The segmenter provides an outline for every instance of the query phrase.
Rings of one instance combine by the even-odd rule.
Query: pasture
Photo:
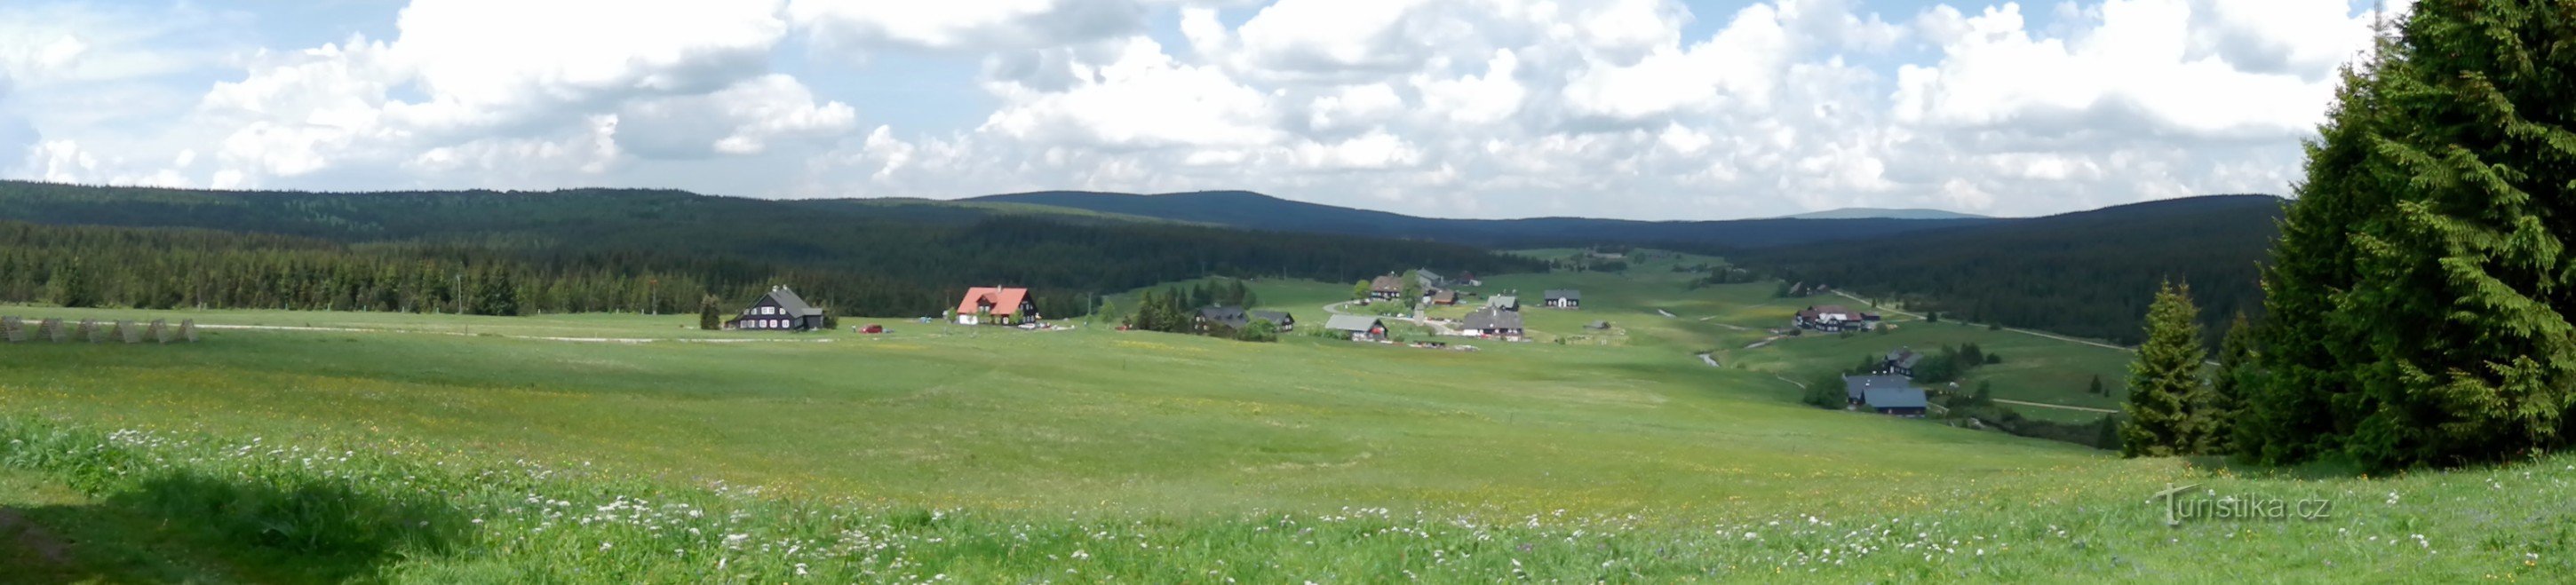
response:
[[[2051,398],[2070,372],[2118,367],[2121,352],[1963,326],[1906,323],[1890,333],[1808,337],[1743,351],[1745,328],[1776,317],[1769,283],[1692,288],[1679,273],[1490,276],[1484,289],[1584,288],[1585,310],[1530,309],[1530,328],[1552,333],[1607,319],[1624,330],[1621,344],[1480,343],[1481,352],[1434,351],[1297,336],[1260,344],[1085,325],[1038,332],[887,320],[891,334],[755,334],[685,330],[695,316],[589,315],[517,318],[278,312],[0,309],[21,316],[196,319],[201,323],[318,328],[211,330],[195,345],[0,344],[0,502],[26,530],[0,556],[30,581],[773,582],[801,577],[837,581],[1608,581],[1909,581],[2066,579],[2193,583],[2245,576],[2304,581],[2363,571],[2397,580],[2544,580],[2568,573],[2576,461],[2562,457],[2499,468],[2368,479],[2321,470],[2250,475],[2200,460],[2128,460],[2070,445],[1804,406],[1779,375],[1843,366],[1862,353],[1974,340],[2006,360],[1979,372],[2004,396]],[[2331,517],[2166,523],[2151,494],[2184,483],[2217,496],[2333,501]],[[1262,281],[1263,304],[1308,313],[1348,293],[1348,285]],[[1690,357],[1715,345],[1726,368]]]

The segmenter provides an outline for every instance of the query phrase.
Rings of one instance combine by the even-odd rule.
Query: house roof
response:
[[[1581,292],[1577,289],[1549,289],[1544,292],[1543,299],[1552,300],[1560,299],[1575,300],[1581,300]]]
[[[1415,273],[1419,281],[1426,286],[1435,286],[1446,281],[1439,275],[1427,270],[1416,270]]]
[[[1912,381],[1908,378],[1903,376],[1883,375],[1867,375],[1863,376],[1844,376],[1848,397],[1854,399],[1861,399],[1865,397],[1865,391],[1873,389],[1896,388],[1912,388]]]
[[[1252,318],[1270,321],[1275,324],[1285,325],[1293,323],[1294,319],[1291,313],[1283,311],[1264,311],[1257,310],[1246,312]]]
[[[1888,353],[1886,361],[1891,362],[1898,366],[1910,368],[1915,365],[1923,358],[1923,354],[1914,352],[1908,348],[1899,348]]]
[[[1333,315],[1325,325],[1325,329],[1345,331],[1364,332],[1376,328],[1383,327],[1378,318],[1360,315]]]
[[[1925,408],[1929,405],[1925,392],[1919,388],[1880,388],[1874,387],[1866,389],[1863,398],[1863,403],[1872,408]]]
[[[1433,295],[1434,302],[1440,302],[1455,303],[1457,296],[1456,292],[1452,290],[1441,290]]]
[[[962,299],[957,309],[959,314],[972,314],[978,312],[980,306],[990,305],[989,315],[1014,315],[1026,301],[1028,290],[1024,288],[990,287],[975,287],[969,289]]]
[[[1372,280],[1371,290],[1379,292],[1401,292],[1403,285],[1403,281],[1401,277],[1394,275],[1383,275]]]
[[[1240,328],[1249,324],[1250,318],[1245,310],[1239,307],[1212,306],[1199,309],[1198,313],[1201,318],[1236,328]]]
[[[782,285],[774,288],[764,296],[788,314],[795,316],[817,316],[822,315],[823,311],[810,305],[790,289]]]
[[[1465,328],[1478,330],[1497,329],[1523,329],[1523,319],[1519,312],[1498,310],[1488,307],[1471,312],[1463,320]]]
[[[1496,295],[1487,299],[1486,307],[1509,308],[1516,309],[1519,303],[1517,297],[1512,295]]]
[[[1811,306],[1797,313],[1799,317],[1813,320],[1838,314],[1842,320],[1863,320],[1863,314],[1850,310],[1840,305],[1821,305],[1819,306]]]

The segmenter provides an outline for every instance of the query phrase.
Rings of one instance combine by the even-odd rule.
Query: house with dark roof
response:
[[[1542,306],[1551,308],[1568,309],[1580,309],[1581,293],[1578,289],[1551,289],[1544,292]]]
[[[776,286],[742,311],[739,316],[724,323],[724,328],[743,330],[795,331],[806,331],[824,328],[824,311],[809,304],[790,289],[783,286]]]
[[[1291,313],[1283,311],[1267,311],[1255,310],[1247,312],[1251,319],[1269,321],[1278,327],[1279,332],[1294,331],[1296,321]]]
[[[1854,409],[1865,409],[1876,412],[1898,416],[1921,417],[1928,407],[1928,402],[1922,389],[1913,385],[1911,380],[1903,376],[1881,375],[1844,376],[1848,404]]]
[[[983,324],[1013,325],[1040,319],[1028,290],[1024,288],[992,287],[974,287],[967,291],[954,312],[956,323],[968,325]]]
[[[1516,311],[1502,311],[1488,307],[1478,309],[1468,314],[1462,322],[1462,328],[1466,331],[1482,337],[1515,341],[1522,339],[1524,334],[1522,314]]]
[[[1245,310],[1239,307],[1212,306],[1199,309],[1194,320],[1201,332],[1207,332],[1214,329],[1239,330],[1249,325],[1251,318]]]
[[[1839,305],[1808,306],[1793,315],[1792,324],[1798,328],[1824,332],[1858,331],[1871,329],[1879,319],[1878,316],[1851,310]]]
[[[1922,418],[1928,410],[1928,398],[1923,388],[1874,388],[1866,390],[1861,407],[1880,414],[1910,418]]]
[[[1891,351],[1886,355],[1882,364],[1882,371],[1890,373],[1909,377],[1913,375],[1914,368],[1925,356],[1906,347],[1902,347]]]
[[[1404,280],[1399,276],[1391,274],[1378,277],[1372,280],[1369,289],[1371,298],[1379,300],[1393,300],[1401,296],[1403,292]]]
[[[1387,339],[1387,329],[1380,319],[1359,315],[1333,315],[1325,325],[1327,330],[1346,335],[1353,341],[1381,341]]]

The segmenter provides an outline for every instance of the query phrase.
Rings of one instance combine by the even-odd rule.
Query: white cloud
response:
[[[860,50],[882,45],[947,50],[984,50],[1044,47],[1122,35],[1140,30],[1144,6],[1127,0],[983,0],[956,2],[905,2],[881,0],[796,0],[787,10],[796,23],[826,45]]]
[[[2042,213],[2199,192],[2281,192],[2298,171],[2298,142],[2322,115],[2337,65],[2367,44],[2367,19],[2343,0],[2087,0],[2043,6],[2051,24],[2034,26],[2020,4],[1980,1],[1895,9],[1858,0],[1758,0],[1717,12],[1668,0],[1009,0],[906,4],[878,0],[606,1],[413,0],[394,22],[344,28],[387,31],[316,47],[229,45],[186,33],[286,14],[234,18],[209,12],[125,33],[94,13],[0,6],[0,143],[11,176],[99,182],[310,188],[507,187],[638,184],[781,196],[953,196],[1052,188],[1148,191],[1243,189],[1420,214],[1498,216],[1585,214],[1656,218],[1758,216],[1837,206],[1934,206],[2005,214]],[[924,67],[943,67],[974,85],[925,89]],[[114,80],[185,78],[150,86]]]

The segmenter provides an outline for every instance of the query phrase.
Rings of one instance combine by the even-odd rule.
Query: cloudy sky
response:
[[[1153,192],[1239,188],[1321,203],[1448,217],[1594,216],[1661,220],[1756,217],[1851,206],[1939,208],[1998,215],[2034,215],[2191,194],[2286,191],[2299,172],[2299,143],[2323,117],[2338,68],[2368,44],[2369,0],[2114,0],[1988,4],[1974,0],[322,0],[280,2],[8,0],[0,3],[0,177],[91,183],[325,190],[453,188],[667,187],[750,197],[957,197],[1045,189]]]

